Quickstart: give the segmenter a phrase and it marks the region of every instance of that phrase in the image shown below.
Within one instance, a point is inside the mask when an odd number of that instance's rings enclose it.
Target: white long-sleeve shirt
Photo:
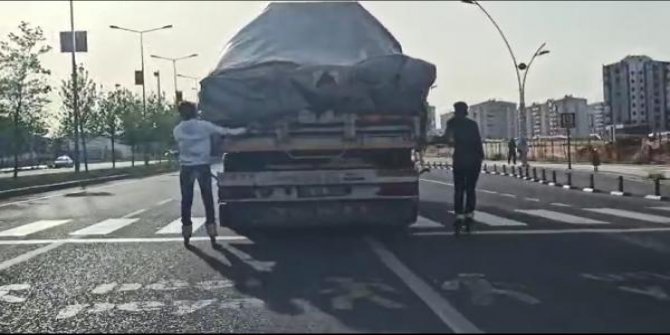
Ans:
[[[198,119],[189,119],[191,120],[182,121],[174,128],[173,135],[178,145],[179,153],[179,161],[182,166],[207,165],[211,164],[211,135],[238,135],[247,131],[243,128],[231,129],[217,126],[210,122]]]

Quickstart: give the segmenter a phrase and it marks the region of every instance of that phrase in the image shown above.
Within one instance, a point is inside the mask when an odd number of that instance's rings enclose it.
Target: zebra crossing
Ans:
[[[475,221],[482,225],[494,228],[508,228],[531,229],[536,228],[539,223],[543,224],[545,228],[552,224],[559,228],[561,224],[574,227],[579,226],[585,226],[589,228],[611,225],[614,219],[623,220],[631,225],[648,224],[660,224],[664,226],[670,224],[670,218],[667,214],[670,210],[670,206],[666,207],[648,207],[640,211],[633,211],[614,208],[579,208],[555,207],[551,209],[519,209],[508,211],[504,214],[492,213],[487,210],[480,210],[475,212]],[[118,218],[108,218],[79,229],[69,232],[68,235],[75,237],[101,237],[111,235],[125,228],[142,222],[142,218],[126,216]],[[42,232],[46,232],[57,227],[65,227],[75,220],[65,219],[38,220],[0,231],[0,238],[24,238]],[[177,235],[181,234],[181,219],[167,220],[164,226],[152,227],[155,236]],[[435,227],[436,223],[420,216],[412,228],[426,228]],[[205,223],[205,217],[193,217],[193,232],[198,231]],[[599,218],[588,217],[594,214]],[[137,211],[138,215],[144,213]],[[564,213],[569,210],[570,214]]]
[[[630,211],[612,208],[585,208],[576,210],[582,214],[574,213],[569,214],[555,210],[539,209],[516,209],[511,212],[517,214],[512,218],[483,211],[475,211],[474,220],[479,224],[495,228],[500,227],[508,227],[531,228],[541,222],[546,225],[557,224],[566,224],[573,227],[579,226],[598,227],[612,225],[613,222],[600,219],[596,219],[582,215],[590,213],[595,213],[617,219],[624,219],[634,226],[643,223],[670,224],[670,217],[646,213]],[[410,226],[416,229],[444,227],[443,225],[426,218],[420,217],[416,224]],[[670,207],[649,207],[645,209],[670,212]],[[450,211],[450,215],[454,215],[454,211]],[[519,218],[520,215],[525,218]]]

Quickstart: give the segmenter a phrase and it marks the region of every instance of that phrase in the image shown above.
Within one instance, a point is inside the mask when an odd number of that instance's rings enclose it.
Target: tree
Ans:
[[[77,96],[79,115],[79,130],[81,139],[85,169],[88,173],[88,166],[86,144],[86,135],[95,136],[100,128],[101,119],[96,115],[98,112],[98,89],[96,84],[93,80],[89,78],[89,73],[81,63],[77,69]],[[59,133],[64,136],[70,137],[74,137],[74,106],[73,81],[71,77],[67,80],[62,80],[59,95],[62,100],[62,108],[59,117],[60,122]]]
[[[3,79],[3,88],[0,92],[0,98],[3,108],[11,114],[13,129],[12,148],[14,159],[14,178],[18,177],[19,162],[18,158],[20,150],[25,144],[27,138],[45,131],[43,107],[49,102],[47,95],[51,89],[47,83],[46,78],[51,73],[41,65],[40,56],[50,51],[51,47],[45,43],[45,38],[41,27],[32,28],[27,22],[22,21],[18,27],[19,33],[12,32],[8,34],[8,41],[0,41],[0,75]]]
[[[125,89],[121,89],[117,85],[116,90],[108,92],[100,101],[99,110],[100,127],[98,131],[101,134],[109,136],[111,141],[112,159],[113,168],[115,168],[116,161],[115,142],[116,137],[123,128],[123,117],[126,108],[132,104],[133,96],[129,90]]]
[[[147,101],[147,118],[148,122],[147,127],[148,131],[145,133],[148,138],[144,139],[154,144],[154,148],[159,154],[166,149],[165,148],[171,144],[173,140],[172,131],[177,122],[178,122],[177,115],[174,111],[174,107],[170,105],[156,95],[151,95]]]
[[[135,150],[137,145],[140,141],[142,136],[142,101],[138,96],[125,89],[124,90],[125,93],[121,97],[120,102],[122,110],[120,114],[121,120],[121,124],[123,131],[121,136],[125,143],[131,146],[131,163],[133,167],[135,164]]]

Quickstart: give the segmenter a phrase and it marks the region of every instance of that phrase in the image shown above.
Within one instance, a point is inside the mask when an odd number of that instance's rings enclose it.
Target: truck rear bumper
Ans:
[[[331,201],[327,200],[304,202],[230,202],[220,203],[220,216],[221,226],[228,226],[233,228],[272,227],[310,227],[362,225],[371,226],[405,226],[414,223],[418,214],[418,198],[353,200],[345,200]]]

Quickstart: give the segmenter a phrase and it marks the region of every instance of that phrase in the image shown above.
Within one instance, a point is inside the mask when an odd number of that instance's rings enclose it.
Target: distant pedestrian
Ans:
[[[598,150],[595,146],[591,146],[590,149],[592,164],[594,168],[594,172],[598,172],[598,168],[601,163],[600,159],[600,155]]]
[[[507,157],[508,159],[508,163],[509,165],[512,161],[514,165],[516,165],[517,157],[517,150],[516,143],[514,138],[512,138],[507,142],[508,148],[508,153]]]
[[[458,102],[454,104],[455,116],[448,120],[443,138],[447,144],[454,147],[453,157],[454,201],[454,211],[456,215],[455,232],[459,233],[462,227],[469,231],[474,218],[474,213],[476,205],[476,194],[475,189],[481,170],[481,166],[484,156],[482,141],[476,122],[466,117],[468,113],[468,105],[464,102]]]
[[[196,179],[198,181],[206,216],[205,226],[208,234],[212,239],[217,235],[215,217],[215,213],[212,190],[211,155],[211,136],[216,135],[239,135],[246,132],[245,128],[231,129],[223,128],[198,118],[198,112],[194,103],[185,101],[179,104],[178,108],[182,121],[173,129],[173,135],[178,145],[180,166],[181,210],[182,232],[186,245],[192,234],[191,208],[192,208],[194,185]]]

